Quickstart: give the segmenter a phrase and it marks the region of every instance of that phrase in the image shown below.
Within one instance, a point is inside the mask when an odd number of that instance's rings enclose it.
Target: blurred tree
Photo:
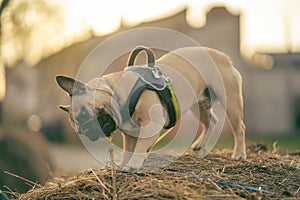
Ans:
[[[5,66],[8,67],[13,66],[20,61],[24,61],[31,66],[35,65],[43,59],[48,57],[73,44],[87,38],[90,35],[82,24],[82,20],[78,20],[76,24],[67,23],[73,19],[69,14],[65,4],[62,1],[56,0],[47,1],[43,0],[33,0],[29,1],[25,0],[10,0],[9,6],[4,11],[1,18],[2,24],[2,58]]]
[[[29,1],[23,0],[10,0],[9,4],[6,3],[7,0],[1,3],[7,5],[5,9],[2,13],[1,21],[2,25],[1,47],[2,51],[1,58],[2,56],[2,63],[6,66],[13,66],[17,61],[24,60],[30,64],[34,64],[38,62],[43,58],[50,55],[59,47],[63,45],[63,41],[59,39],[63,29],[64,29],[64,19],[61,7],[61,4],[53,0],[52,1],[34,0]]]
[[[65,47],[64,40],[61,36],[65,26],[65,19],[64,14],[62,11],[62,4],[55,0],[48,1],[40,0],[33,0],[29,1],[23,0],[0,0],[0,69],[0,122],[2,121],[1,114],[1,103],[4,97],[6,88],[5,73],[5,67],[9,67],[13,66],[20,61],[24,61],[32,65],[37,63],[42,59],[60,50]]]
[[[1,55],[2,55],[1,49],[2,39],[2,23],[1,19],[3,10],[6,8],[9,2],[9,0],[3,0],[0,6],[0,125],[2,122],[2,103],[5,93],[6,84],[5,77],[5,71],[4,66],[3,64]]]

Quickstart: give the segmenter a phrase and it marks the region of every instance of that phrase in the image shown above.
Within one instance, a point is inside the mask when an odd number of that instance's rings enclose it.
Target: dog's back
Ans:
[[[192,88],[195,94],[200,97],[204,90],[209,86],[213,89],[216,94],[219,99],[220,97],[221,103],[226,101],[222,99],[225,93],[221,91],[222,88],[215,87],[209,84],[213,82],[218,84],[223,83],[226,91],[230,91],[230,87],[235,91],[241,81],[240,73],[235,69],[229,57],[223,53],[217,50],[211,48],[203,47],[184,47],[168,53],[163,56],[157,60],[157,64],[162,68],[163,73],[170,77],[173,81],[173,86],[176,94],[188,96],[188,95],[182,92],[187,90],[187,85],[182,82],[188,82]],[[190,104],[186,107],[190,107],[191,101],[190,103],[187,99],[185,103]],[[222,81],[224,82],[217,82]]]

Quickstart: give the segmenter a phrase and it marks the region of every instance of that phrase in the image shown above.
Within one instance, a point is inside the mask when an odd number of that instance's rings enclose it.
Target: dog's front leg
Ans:
[[[128,167],[129,160],[130,160],[133,154],[136,144],[138,140],[138,138],[124,133],[122,133],[123,139],[123,156],[122,161],[120,165],[120,167],[126,171],[131,170]]]
[[[137,171],[143,167],[144,162],[149,155],[149,151],[153,144],[157,139],[159,135],[155,135],[151,137],[147,138],[139,138],[124,134],[124,148],[122,164],[121,163],[122,170],[129,172],[133,172]]]
[[[127,129],[132,131],[128,133],[124,133],[124,149],[123,169],[129,171],[135,171],[139,170],[143,166],[145,159],[149,156],[148,152],[155,142],[159,136],[161,131],[163,128],[166,120],[164,117],[163,107],[160,103],[159,99],[155,92],[146,90],[141,96],[139,101],[136,107],[136,110],[132,118],[136,124],[140,127],[138,131],[131,129]]]

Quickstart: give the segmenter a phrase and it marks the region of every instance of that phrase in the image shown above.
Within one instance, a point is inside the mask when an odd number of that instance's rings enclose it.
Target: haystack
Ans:
[[[245,161],[234,161],[230,159],[231,151],[227,150],[215,150],[203,159],[199,159],[196,152],[189,152],[170,165],[154,172],[146,173],[127,173],[115,170],[111,168],[95,169],[90,169],[78,173],[72,177],[55,177],[52,182],[48,182],[43,186],[36,186],[31,190],[25,194],[13,193],[14,197],[24,200],[33,199],[121,199],[229,199],[238,199],[245,198],[249,199],[272,198],[300,198],[300,158],[297,154],[293,155],[286,154],[274,153],[267,151],[264,145],[255,145],[248,147],[248,159]]]

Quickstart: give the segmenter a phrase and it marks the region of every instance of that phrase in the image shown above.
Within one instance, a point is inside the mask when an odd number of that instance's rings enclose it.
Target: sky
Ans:
[[[64,48],[74,43],[86,40],[93,35],[98,36],[103,36],[118,30],[121,25],[129,28],[134,27],[141,23],[169,17],[186,9],[186,21],[191,27],[200,28],[206,25],[206,14],[215,6],[224,6],[231,14],[240,16],[240,47],[242,56],[251,60],[252,57],[258,52],[275,53],[300,52],[300,0],[108,0],[53,0],[45,1],[50,7],[49,12],[59,12],[55,18],[46,15],[39,0],[32,0],[29,7],[23,6],[29,2],[25,0],[14,0],[5,11],[1,19],[2,25],[1,46],[1,50],[2,65],[13,66],[15,62],[21,59],[32,65],[44,58],[59,51]],[[29,11],[22,15],[19,11],[24,7]],[[11,20],[13,15],[15,21]],[[12,34],[4,34],[9,32]]]

